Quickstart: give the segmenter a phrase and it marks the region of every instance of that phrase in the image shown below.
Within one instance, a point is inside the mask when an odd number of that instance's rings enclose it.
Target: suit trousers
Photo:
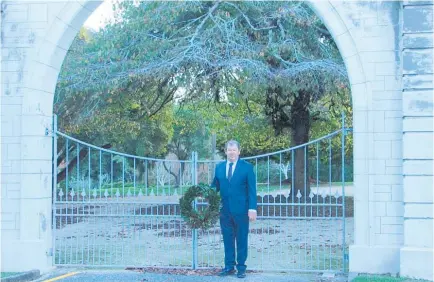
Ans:
[[[238,271],[245,271],[246,267],[245,263],[247,258],[248,250],[249,219],[247,214],[232,214],[226,211],[222,211],[220,214],[220,224],[223,237],[224,244],[225,258],[225,268],[230,269],[236,267]],[[236,255],[235,252],[235,245],[236,247]]]

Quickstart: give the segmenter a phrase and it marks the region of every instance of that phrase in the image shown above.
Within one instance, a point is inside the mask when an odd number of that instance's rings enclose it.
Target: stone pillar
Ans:
[[[45,134],[46,129],[50,130],[53,111],[53,100],[58,74],[65,55],[72,41],[85,21],[101,2],[92,0],[88,1],[32,1],[2,1],[2,40],[1,53],[2,59],[1,128],[1,190],[2,196],[1,241],[1,271],[25,271],[36,269],[45,272],[53,267],[52,204],[52,136]]]
[[[45,127],[50,125],[49,119],[36,119],[29,115],[30,108],[23,109],[26,99],[33,98],[33,109],[41,110],[40,96],[34,96],[32,90],[27,86],[31,76],[30,65],[34,52],[44,36],[49,22],[49,11],[47,3],[32,1],[2,1],[1,5],[2,13],[2,44],[1,48],[2,60],[2,81],[1,104],[2,126],[1,138],[2,155],[1,159],[2,167],[2,238],[1,265],[2,271],[27,271],[33,269],[45,271],[52,267],[51,247],[52,243],[51,230],[51,138],[45,135]],[[40,161],[44,161],[49,165],[43,167],[36,165]],[[51,115],[52,109],[46,115]]]
[[[424,279],[434,280],[433,243],[433,143],[434,138],[433,129],[433,1],[403,1],[402,22],[403,93],[403,177],[404,199],[404,244],[401,249],[400,272],[402,276]]]
[[[354,122],[354,201],[355,205],[354,226],[354,242],[349,249],[349,271],[357,273],[399,273],[399,258],[403,237],[402,166],[402,101],[399,38],[400,3],[395,1],[345,1],[343,2],[332,2],[346,24],[352,40],[356,43],[357,56],[348,57],[346,61],[360,60],[360,72],[364,73],[364,81],[356,82],[351,88],[353,100]]]

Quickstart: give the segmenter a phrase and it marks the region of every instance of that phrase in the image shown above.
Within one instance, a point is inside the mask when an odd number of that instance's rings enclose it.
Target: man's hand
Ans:
[[[248,213],[249,221],[253,222],[254,221],[255,221],[257,217],[257,213],[256,210],[249,210]]]

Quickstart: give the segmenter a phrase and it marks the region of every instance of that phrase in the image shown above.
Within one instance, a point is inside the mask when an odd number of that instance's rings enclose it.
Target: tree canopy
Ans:
[[[217,133],[219,147],[228,137],[244,141],[244,153],[248,155],[279,149],[290,144],[297,145],[309,140],[313,123],[328,121],[330,115],[324,114],[340,101],[341,94],[348,90],[345,68],[333,39],[321,21],[304,2],[284,1],[173,1],[168,2],[150,1],[118,1],[114,7],[118,12],[114,21],[99,32],[81,32],[68,53],[60,74],[56,94],[56,112],[62,115],[61,127],[90,138],[90,134],[104,136],[110,142],[127,151],[136,145],[134,154],[163,154],[183,148],[178,154],[188,154],[188,150],[202,146],[211,133]],[[296,176],[296,182],[304,172],[303,155],[296,153],[296,164],[300,176]],[[184,125],[192,126],[188,131]]]

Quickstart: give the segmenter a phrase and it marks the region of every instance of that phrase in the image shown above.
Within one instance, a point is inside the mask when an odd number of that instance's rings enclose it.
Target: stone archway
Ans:
[[[350,248],[350,272],[395,273],[400,272],[400,250],[404,241],[402,151],[403,142],[402,115],[402,100],[393,96],[402,92],[401,82],[402,78],[399,24],[402,8],[400,2],[385,2],[380,4],[368,2],[309,1],[310,6],[323,21],[333,36],[345,61],[351,84],[354,117],[355,227],[355,243]],[[11,149],[10,155],[2,158],[2,175],[6,185],[2,185],[2,213],[8,214],[7,221],[4,216],[1,223],[9,229],[2,228],[2,257],[15,258],[2,260],[2,268],[12,272],[36,268],[45,271],[52,267],[51,256],[52,235],[50,230],[51,198],[51,137],[45,135],[46,128],[51,128],[54,95],[57,79],[63,60],[72,41],[87,18],[103,1],[89,1],[39,2],[15,2],[2,1],[2,13],[5,24],[1,32],[17,32],[16,39],[7,38],[3,40],[2,51],[10,61],[2,95],[2,124],[5,119],[6,129],[2,128],[2,137],[9,137],[2,145]],[[19,45],[23,50],[12,50]]]

